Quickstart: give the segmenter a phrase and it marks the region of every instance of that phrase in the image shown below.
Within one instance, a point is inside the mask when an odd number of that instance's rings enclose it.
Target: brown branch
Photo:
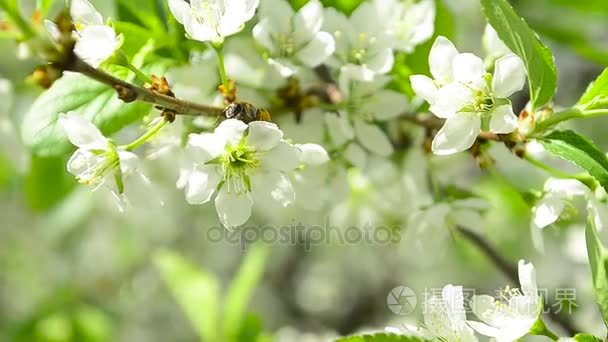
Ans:
[[[80,73],[109,86],[116,90],[120,99],[126,102],[141,101],[153,104],[160,108],[169,110],[179,115],[214,116],[219,116],[223,113],[223,108],[195,103],[161,94],[119,79],[99,69],[94,68],[79,58],[74,57],[69,64],[62,69]]]
[[[518,284],[519,280],[518,271],[514,264],[508,261],[492,244],[479,234],[473,231],[463,227],[457,226],[456,229],[460,234],[463,237],[475,245],[512,283]],[[557,324],[566,332],[571,336],[574,336],[580,330],[573,326],[572,322],[566,317],[557,313],[557,312],[549,310],[548,314],[553,322]],[[545,307],[551,307],[552,303],[546,303]]]

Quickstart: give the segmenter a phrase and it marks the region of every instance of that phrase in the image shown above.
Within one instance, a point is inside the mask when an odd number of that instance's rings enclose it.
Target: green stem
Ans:
[[[36,30],[24,19],[20,13],[19,9],[9,5],[6,0],[0,0],[0,9],[2,9],[11,20],[19,29],[23,35],[22,39],[26,40],[35,36],[36,36]]]
[[[574,179],[578,180],[593,190],[595,187],[595,179],[592,177],[584,173],[574,174],[567,173],[547,165],[527,154],[523,157],[531,164],[549,173],[554,177],[562,179]]]
[[[556,125],[561,122],[569,120],[575,118],[591,118],[603,116],[608,116],[608,109],[604,109],[582,110],[578,108],[575,107],[559,112],[553,114],[546,119],[539,121],[535,127],[534,134],[541,133],[550,128]]]
[[[530,332],[530,334],[540,336],[545,336],[555,341],[559,340],[559,337],[554,333],[547,328],[545,324],[540,317],[539,317],[532,328]]]
[[[117,51],[117,55],[116,64],[126,68],[133,72],[140,81],[144,84],[149,83],[147,84],[152,84],[152,80],[144,73],[130,62],[127,57],[122,50],[118,50],[120,51]]]
[[[223,85],[225,91],[229,89],[229,84],[225,66],[224,58],[223,53],[223,44],[214,44],[212,43],[211,45],[215,51],[217,56],[218,69],[222,85]]]
[[[136,149],[158,133],[162,127],[166,125],[169,122],[165,119],[161,120],[157,124],[152,127],[145,133],[137,139],[129,144],[125,146],[123,146],[124,149],[128,151],[132,151]]]

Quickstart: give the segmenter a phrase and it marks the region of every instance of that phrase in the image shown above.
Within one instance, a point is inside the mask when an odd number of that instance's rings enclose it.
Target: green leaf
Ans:
[[[604,341],[602,339],[597,337],[590,334],[582,333],[578,333],[580,334],[577,334],[573,337],[574,341],[581,342],[600,342]]]
[[[568,130],[566,131],[556,131],[538,140],[547,151],[553,154],[571,162],[587,171],[592,176],[608,191],[608,159],[595,145],[591,140],[573,131]]]
[[[193,325],[199,336],[205,341],[219,341],[218,334],[218,320],[220,289],[218,281],[215,276],[193,265],[179,255],[169,252],[160,252],[156,257],[156,264],[164,281]]]
[[[411,336],[399,335],[388,333],[376,333],[374,334],[369,334],[357,336],[353,336],[342,338],[335,340],[335,342],[420,342],[429,341],[431,340],[426,340],[419,337]]]
[[[247,311],[247,306],[252,295],[257,285],[263,274],[266,261],[269,251],[268,246],[261,244],[256,244],[251,247],[232,282],[229,290],[226,296],[223,315],[223,330],[226,336],[233,338],[237,336],[241,330]]]
[[[596,300],[605,323],[608,325],[608,259],[598,235],[593,219],[590,217],[587,224],[586,231],[586,239],[588,258],[591,269],[593,283]]]
[[[588,105],[586,109],[592,109],[593,107],[592,103],[595,102],[608,100],[608,68],[606,68],[598,78],[594,82],[590,84],[586,91],[581,98],[578,103],[578,105]]]
[[[520,17],[506,0],[481,0],[483,11],[488,21],[495,29],[500,37],[510,49],[522,59],[527,71],[530,90],[530,96],[533,109],[537,109],[548,103],[555,95],[557,83],[557,74],[552,53],[549,48],[544,45],[528,25],[523,18]]]
[[[150,111],[151,105],[141,102],[125,103],[117,98],[116,92],[106,85],[79,74],[71,73],[65,75],[37,99],[25,115],[21,130],[23,141],[33,154],[46,157],[59,156],[67,153],[73,149],[71,145],[57,121],[60,113],[74,112],[92,121],[101,131],[104,135],[108,136],[141,119]],[[108,68],[111,73],[118,78],[131,80],[129,71],[121,67],[114,66]],[[149,73],[161,74],[166,70],[167,62],[161,62],[142,68]]]
[[[30,170],[26,176],[24,185],[26,198],[29,205],[33,210],[42,211],[52,208],[67,196],[73,189],[77,183],[72,175],[67,172],[66,168],[68,157],[42,157],[32,156],[30,160]]]

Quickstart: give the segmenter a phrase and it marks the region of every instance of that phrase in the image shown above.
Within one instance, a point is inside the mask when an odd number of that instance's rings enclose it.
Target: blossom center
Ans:
[[[474,104],[474,109],[479,112],[487,112],[491,111],[494,107],[495,106],[495,102],[494,97],[490,94],[481,91],[476,94]]]
[[[360,33],[358,36],[351,49],[348,57],[348,61],[354,64],[362,65],[368,59],[370,51],[370,47],[376,43],[376,38],[365,33]]]
[[[241,193],[251,191],[250,177],[256,170],[261,165],[254,147],[245,145],[243,142],[238,145],[234,146],[228,146],[224,155],[221,161],[225,176],[224,177],[229,192]]]
[[[275,40],[278,47],[280,57],[290,57],[294,54],[296,49],[296,45],[295,38],[290,34],[279,33],[275,36]]]

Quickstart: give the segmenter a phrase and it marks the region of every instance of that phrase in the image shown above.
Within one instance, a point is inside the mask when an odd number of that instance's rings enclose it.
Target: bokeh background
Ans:
[[[559,287],[576,289],[572,314],[567,317],[579,328],[603,336],[603,322],[594,304],[583,236],[584,219],[571,207],[571,219],[542,231],[546,247],[543,254],[532,247],[529,225],[531,204],[525,194],[541,188],[547,176],[513,156],[502,146],[494,146],[491,151],[496,160],[496,172],[480,171],[472,157],[465,153],[446,158],[422,157],[413,166],[400,162],[376,161],[369,170],[349,172],[350,195],[326,206],[320,213],[299,209],[279,214],[267,209],[257,212],[247,229],[254,237],[257,228],[269,225],[276,227],[301,222],[308,226],[330,222],[342,233],[350,226],[388,227],[397,239],[388,243],[358,241],[354,243],[307,243],[306,236],[299,236],[289,243],[271,243],[253,267],[261,275],[259,281],[248,279],[236,287],[252,290],[246,321],[250,330],[261,331],[267,341],[328,341],[335,336],[415,323],[421,318],[421,306],[405,316],[392,313],[386,304],[390,289],[403,284],[416,291],[420,303],[426,289],[438,289],[451,282],[487,294],[510,283],[472,243],[455,233],[449,223],[458,222],[482,234],[514,264],[521,258],[532,261],[537,269],[539,287],[547,288],[551,298]],[[121,214],[109,198],[78,185],[65,170],[65,160],[32,157],[20,141],[20,122],[41,89],[26,79],[41,61],[34,58],[18,58],[20,47],[8,39],[0,39],[0,76],[12,82],[12,94],[0,98],[0,341],[199,341],[197,326],[188,317],[214,315],[212,306],[193,306],[187,316],[171,292],[201,274],[218,282],[217,312],[229,309],[224,300],[251,246],[216,239],[220,226],[212,205],[189,206],[175,187],[177,159],[168,156],[148,162],[146,169],[165,205],[161,208],[153,197],[135,196],[136,206]],[[511,2],[554,51],[559,72],[558,105],[571,105],[608,63],[608,2],[601,0],[520,0]],[[430,191],[423,186],[413,191],[406,186],[409,173],[432,172],[438,183],[468,190],[486,202],[488,209],[479,214],[436,222],[431,212],[414,227],[404,224],[412,203]],[[461,50],[482,53],[481,38],[485,23],[477,0],[438,0],[437,32],[451,37]],[[215,74],[203,57],[193,65],[169,72],[177,92],[202,102],[211,97]],[[116,19],[130,18],[122,3],[144,11],[153,0],[93,0],[104,16]],[[425,67],[430,41],[411,56],[398,56],[393,75],[404,79],[412,69]],[[593,139],[604,151],[608,151],[607,120],[596,119],[570,124]],[[357,6],[357,0],[325,1],[348,11]],[[196,303],[200,294],[195,287],[182,293],[184,302]],[[140,127],[133,127],[120,134],[135,137]],[[31,11],[33,1],[22,0],[24,12]],[[521,110],[528,100],[522,97],[516,100]],[[56,1],[54,11],[60,10],[64,1]],[[252,342],[242,333],[239,340]],[[294,6],[301,6],[305,1],[294,1]],[[297,126],[289,129],[300,135]],[[246,33],[233,39],[245,39]]]

